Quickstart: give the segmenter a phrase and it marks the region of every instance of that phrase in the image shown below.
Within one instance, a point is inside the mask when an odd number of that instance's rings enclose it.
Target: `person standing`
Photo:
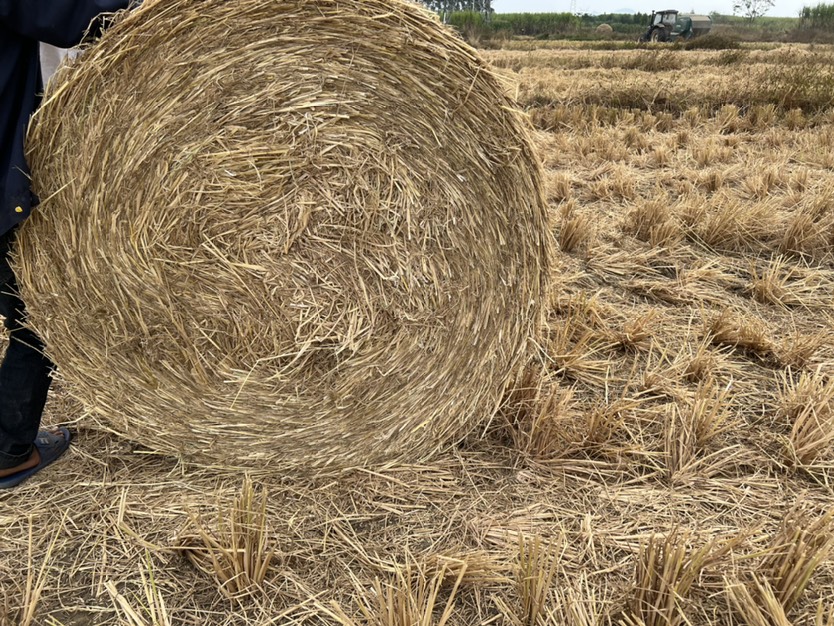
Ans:
[[[30,189],[29,173],[24,154],[25,133],[30,117],[40,103],[43,86],[39,50],[40,42],[61,48],[69,48],[78,44],[88,32],[94,35],[101,29],[101,15],[127,8],[131,0],[0,0],[0,162],[0,316],[4,317],[9,340],[0,368],[0,489],[13,487],[55,460],[69,447],[70,433],[65,428],[38,431],[54,367],[44,353],[44,347],[39,337],[24,325],[26,312],[10,262],[18,226],[29,216],[37,202]]]

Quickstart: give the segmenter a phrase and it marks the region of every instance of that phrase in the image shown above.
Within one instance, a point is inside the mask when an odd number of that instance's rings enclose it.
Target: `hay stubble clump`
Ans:
[[[477,54],[416,5],[384,1],[174,0],[149,3],[117,22],[85,57],[58,76],[29,132],[29,158],[41,207],[20,234],[18,273],[33,326],[41,333],[71,392],[82,401],[99,424],[162,453],[180,454],[196,462],[247,466],[320,467],[419,459],[491,418],[538,325],[549,266],[548,228],[540,169],[524,124]]]

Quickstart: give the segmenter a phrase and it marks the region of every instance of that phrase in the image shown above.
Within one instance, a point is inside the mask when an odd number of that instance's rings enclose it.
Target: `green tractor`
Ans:
[[[640,38],[639,42],[673,42],[679,40],[686,40],[707,34],[711,29],[712,21],[709,16],[681,14],[676,10],[653,11],[648,29]]]

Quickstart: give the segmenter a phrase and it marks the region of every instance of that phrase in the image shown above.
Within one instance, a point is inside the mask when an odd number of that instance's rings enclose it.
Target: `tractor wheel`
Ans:
[[[656,28],[652,30],[648,40],[655,43],[664,41],[662,30],[660,28]]]

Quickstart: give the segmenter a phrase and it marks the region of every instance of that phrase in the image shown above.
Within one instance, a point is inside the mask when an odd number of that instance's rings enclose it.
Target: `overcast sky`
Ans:
[[[693,11],[699,14],[707,14],[713,10],[723,14],[732,14],[733,0],[576,0],[576,10],[581,13],[595,14],[627,11],[649,13],[653,10],[672,8],[685,12]],[[567,12],[571,9],[570,0],[493,0],[493,7],[496,12]],[[803,5],[816,5],[818,0],[805,1],[799,0],[776,0],[774,6],[767,12],[767,16],[779,16],[796,17]]]

